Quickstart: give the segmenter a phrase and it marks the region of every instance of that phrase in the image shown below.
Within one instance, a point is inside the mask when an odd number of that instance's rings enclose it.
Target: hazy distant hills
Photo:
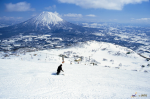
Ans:
[[[6,27],[20,23],[22,22],[19,20],[9,20],[3,19],[5,20],[1,19],[0,22],[0,28],[2,28]]]

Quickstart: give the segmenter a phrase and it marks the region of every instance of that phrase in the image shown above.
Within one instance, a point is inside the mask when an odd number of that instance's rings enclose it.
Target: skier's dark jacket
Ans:
[[[57,70],[57,74],[61,73],[60,72],[60,71],[64,71],[62,69],[62,64],[60,65],[59,66]]]

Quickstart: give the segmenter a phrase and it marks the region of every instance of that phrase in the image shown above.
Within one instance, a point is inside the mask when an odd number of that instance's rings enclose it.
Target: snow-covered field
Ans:
[[[150,62],[143,58],[133,51],[124,47],[108,43],[91,41],[89,42],[80,43],[73,47],[62,49],[54,49],[42,51],[28,52],[19,53],[16,55],[7,55],[6,54],[4,58],[4,53],[1,53],[0,66],[0,98],[3,99],[125,99],[129,98],[137,92],[136,98],[145,99],[150,99],[150,73],[149,75],[150,69],[150,65],[149,67]],[[59,75],[55,75],[57,68],[62,62],[62,55],[65,55],[63,66],[64,71]]]

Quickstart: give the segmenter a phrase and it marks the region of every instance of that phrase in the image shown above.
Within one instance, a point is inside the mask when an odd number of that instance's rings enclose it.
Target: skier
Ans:
[[[57,74],[58,76],[60,72],[63,71],[64,72],[62,69],[62,64],[60,64],[57,69]]]

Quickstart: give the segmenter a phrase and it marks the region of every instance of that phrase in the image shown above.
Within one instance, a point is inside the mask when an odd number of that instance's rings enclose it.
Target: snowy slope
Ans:
[[[63,20],[62,18],[61,18],[55,13],[43,11],[42,13],[35,17],[30,20],[32,23],[32,24],[36,24],[36,28],[39,24],[41,26],[45,26],[49,28],[50,30],[50,25],[56,26],[54,25],[59,24],[64,21]]]
[[[150,84],[150,78],[149,73],[139,72],[137,72],[122,70],[105,68],[100,66],[87,66],[79,64],[75,64],[71,65],[67,64],[63,64],[63,68],[65,76],[61,75],[58,76],[53,74],[56,72],[57,66],[60,64],[56,62],[37,62],[39,63],[34,62],[18,60],[4,60],[0,59],[0,61],[2,65],[0,65],[0,95],[1,99],[56,99],[130,99],[132,95],[134,95],[136,91],[137,93],[137,97],[142,98],[138,96],[146,93],[147,97],[141,97],[145,99],[150,99],[150,87],[149,82]]]
[[[132,50],[121,46],[109,43],[103,42],[92,41],[89,41],[85,42],[80,42],[69,47],[70,48],[58,49],[53,49],[42,51],[27,53],[26,54],[26,49],[18,51],[17,55],[15,57],[13,54],[7,57],[4,57],[7,55],[3,53],[1,54],[1,58],[8,58],[20,60],[29,61],[40,62],[38,61],[47,62],[53,62],[54,60],[60,63],[61,63],[61,57],[58,56],[60,55],[64,55],[68,58],[65,58],[65,62],[69,64],[72,62],[72,64],[74,64],[79,63],[74,61],[75,60],[82,58],[82,59],[83,60],[78,62],[84,65],[86,64],[90,65],[94,63],[95,64],[102,66],[112,68],[110,67],[115,68],[129,70],[145,72],[150,72],[150,67],[149,69],[150,62],[145,59]],[[17,56],[19,57],[16,57]]]
[[[58,15],[56,13],[48,12],[45,11],[43,12],[39,15],[36,17],[34,17],[34,21],[37,21],[34,23],[38,24],[39,23],[43,23],[44,25],[44,23],[49,24],[58,24],[58,22],[62,22],[64,20],[62,18],[58,17]],[[36,22],[37,22],[37,23],[36,23]]]
[[[69,99],[128,99],[137,92],[136,98],[140,98],[149,99],[150,97],[150,84],[149,86],[150,81],[150,77],[149,73],[150,71],[150,67],[146,65],[150,62],[144,61],[146,60],[135,53],[135,52],[127,48],[112,44],[103,42],[89,41],[90,42],[79,43],[74,46],[64,49],[52,49],[43,51],[27,52],[21,52],[14,55],[9,55],[4,57],[4,53],[1,53],[1,57],[0,62],[1,63],[0,68],[0,98],[5,99],[15,98],[16,99]],[[62,72],[59,76],[55,75],[58,66],[62,61],[62,57],[59,57],[60,54],[66,55],[65,61],[63,64],[63,70],[66,72]],[[76,62],[73,60],[80,58],[81,56],[83,57],[82,61]],[[95,63],[94,67],[91,63]],[[145,67],[141,67],[141,65],[145,65]],[[130,52],[130,55],[125,53]],[[143,72],[146,70],[148,72]]]

